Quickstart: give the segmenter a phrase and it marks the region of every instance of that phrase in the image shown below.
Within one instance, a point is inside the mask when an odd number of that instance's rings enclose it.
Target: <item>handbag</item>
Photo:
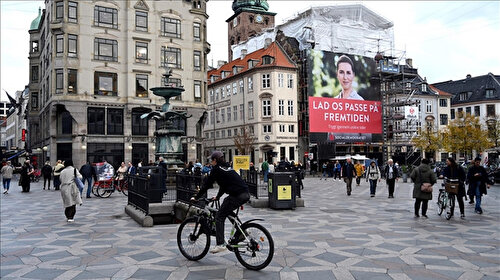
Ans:
[[[421,186],[421,191],[425,193],[432,193],[433,189],[433,187],[431,183],[422,183]],[[422,178],[421,171],[419,168],[419,172],[420,178]]]
[[[83,191],[84,187],[84,185],[82,181],[78,178],[76,173],[76,169],[74,169],[74,181],[76,185],[80,192]]]

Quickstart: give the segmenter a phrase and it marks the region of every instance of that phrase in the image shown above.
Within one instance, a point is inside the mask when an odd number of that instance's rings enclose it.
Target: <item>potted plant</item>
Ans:
[[[401,166],[402,174],[402,178],[404,183],[407,183],[408,178],[409,168],[407,165],[403,165]]]

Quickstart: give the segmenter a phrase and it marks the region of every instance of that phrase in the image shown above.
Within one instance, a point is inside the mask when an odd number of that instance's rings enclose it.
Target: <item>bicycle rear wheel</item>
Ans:
[[[447,208],[448,208],[447,212],[445,216],[447,220],[451,219],[451,218],[453,215],[453,213],[455,205],[455,200],[454,195],[450,194],[448,198]]]
[[[94,196],[100,197],[97,190],[98,190],[99,186],[98,184],[93,184],[92,187],[92,194],[94,194]]]
[[[243,224],[242,229],[247,234],[247,240],[243,237],[241,232],[239,232],[233,237],[238,240],[243,239],[235,245],[233,245],[236,257],[241,264],[248,269],[253,270],[260,270],[266,267],[272,260],[274,253],[274,243],[271,234],[262,225],[254,223]]]
[[[121,192],[126,196],[128,196],[128,181],[126,180],[122,183],[121,188]]]
[[[113,190],[113,186],[110,184],[104,183],[106,184],[100,184],[97,189],[97,192],[99,196],[103,198],[107,198],[112,194]]]
[[[437,214],[440,216],[442,213],[445,207],[444,202],[445,197],[445,193],[444,192],[440,192],[438,196],[437,205]]]
[[[208,252],[210,245],[211,240],[209,234],[203,231],[202,225],[199,223],[195,217],[191,217],[182,222],[178,229],[177,236],[177,242],[179,249],[183,256],[190,260],[195,261],[202,259]]]

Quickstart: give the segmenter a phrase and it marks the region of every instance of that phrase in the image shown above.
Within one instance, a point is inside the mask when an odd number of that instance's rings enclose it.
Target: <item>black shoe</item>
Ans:
[[[91,198],[91,196],[86,196],[86,198]]]
[[[421,216],[418,214],[414,214],[415,219],[416,218],[419,218]]]
[[[349,192],[346,194],[349,196],[352,194]]]
[[[464,219],[465,217],[465,215],[463,214],[461,214],[460,218]]]
[[[422,214],[422,217],[428,218],[429,217],[425,214]]]
[[[474,204],[474,201],[472,200],[468,202],[470,203],[468,204]]]

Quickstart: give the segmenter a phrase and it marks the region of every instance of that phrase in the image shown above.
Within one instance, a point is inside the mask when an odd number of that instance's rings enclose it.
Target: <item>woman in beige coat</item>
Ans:
[[[82,205],[82,200],[78,188],[74,180],[76,171],[76,176],[80,179],[82,179],[82,176],[77,169],[74,168],[72,160],[66,160],[64,164],[65,166],[60,175],[61,185],[60,187],[63,204],[65,208],[65,213],[68,222],[74,222],[74,217],[76,213],[76,205]]]

